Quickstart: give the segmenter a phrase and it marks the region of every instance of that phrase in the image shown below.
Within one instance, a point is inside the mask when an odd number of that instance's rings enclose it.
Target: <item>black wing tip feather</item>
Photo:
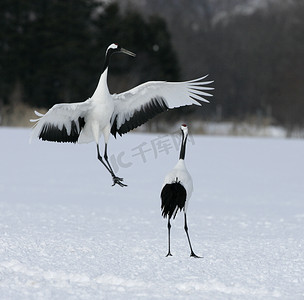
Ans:
[[[116,139],[116,135],[118,131],[117,130],[117,116],[115,116],[115,118],[111,127],[111,133]]]
[[[158,114],[162,112],[167,111],[169,108],[163,98],[159,98],[155,97],[157,98],[152,98],[147,104],[142,106],[139,110],[136,110],[131,118],[120,126],[121,127],[117,128],[117,117],[116,115],[111,128],[111,134],[116,138],[117,133],[121,136],[126,133],[138,127],[154,117]]]
[[[174,182],[170,184],[166,184],[163,188],[161,192],[161,205],[162,215],[164,218],[169,217],[170,220],[173,215],[173,219],[174,219],[176,215],[178,210],[182,210],[185,206],[186,198],[186,191],[183,185],[179,182]]]
[[[85,125],[85,121],[83,117],[79,117],[77,121],[79,126],[79,131],[78,133],[78,128],[75,121],[71,121],[71,131],[68,135],[67,130],[65,125],[63,125],[62,129],[60,129],[55,125],[48,123],[44,124],[41,130],[38,138],[44,141],[58,142],[67,143],[76,143],[79,137],[81,130]]]

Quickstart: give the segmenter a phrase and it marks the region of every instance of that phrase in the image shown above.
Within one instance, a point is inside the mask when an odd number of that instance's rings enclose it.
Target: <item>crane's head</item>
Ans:
[[[188,134],[188,128],[186,124],[182,124],[181,126],[181,130],[185,138]]]
[[[106,52],[106,56],[107,56],[111,57],[110,56],[115,53],[124,53],[131,56],[135,57],[136,55],[136,54],[119,46],[119,45],[114,43],[112,44],[108,47]]]

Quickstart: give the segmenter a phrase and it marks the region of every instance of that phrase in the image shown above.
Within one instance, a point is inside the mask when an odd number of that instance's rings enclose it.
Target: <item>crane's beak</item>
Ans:
[[[136,54],[130,51],[123,48],[120,48],[120,52],[124,53],[133,57],[137,56],[136,55]]]

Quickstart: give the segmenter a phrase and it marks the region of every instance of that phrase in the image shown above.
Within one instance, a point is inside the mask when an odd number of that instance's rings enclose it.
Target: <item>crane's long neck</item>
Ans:
[[[180,155],[179,159],[183,159],[184,161],[185,157],[186,146],[187,138],[188,135],[186,133],[186,136],[182,130],[182,140],[180,152]]]
[[[107,78],[108,68],[106,68],[101,75],[97,86],[95,91],[93,95],[92,94],[92,98],[95,98],[96,100],[101,99],[101,97],[105,94],[103,93],[108,93],[109,95],[109,91],[107,83]]]
[[[102,71],[103,73],[107,68],[108,70],[110,60],[111,54],[108,53],[110,52],[108,52],[105,57],[105,60]]]
[[[102,73],[99,80],[98,84],[92,98],[94,98],[97,100],[102,99],[102,97],[104,94],[105,93],[109,94],[109,91],[107,83],[108,68],[110,59],[110,55],[111,54],[107,53],[105,59],[104,65],[103,66]]]

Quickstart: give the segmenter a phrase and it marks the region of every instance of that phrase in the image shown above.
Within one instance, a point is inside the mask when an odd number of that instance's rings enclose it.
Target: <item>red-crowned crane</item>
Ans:
[[[188,231],[187,219],[186,214],[188,203],[192,193],[193,189],[193,184],[191,176],[188,171],[185,165],[185,155],[186,145],[188,134],[188,130],[187,125],[183,124],[181,125],[182,139],[179,160],[173,169],[166,175],[162,189],[161,194],[161,205],[162,215],[164,218],[168,218],[168,222],[167,226],[168,230],[168,252],[166,256],[172,256],[170,248],[170,231],[171,227],[170,220],[172,217],[175,218],[178,210],[183,210],[184,214],[184,229],[186,233],[190,248],[190,256],[193,257],[200,258],[194,252],[192,248]]]
[[[213,89],[207,85],[213,81],[202,81],[206,76],[194,80],[183,82],[175,82],[155,81],[147,82],[120,94],[110,94],[107,83],[107,77],[110,58],[114,53],[124,53],[134,57],[135,54],[123,48],[116,44],[111,44],[106,50],[104,66],[96,89],[91,98],[83,102],[75,103],[67,103],[57,104],[48,110],[46,114],[42,114],[35,111],[35,113],[39,118],[31,121],[36,123],[32,133],[32,137],[36,137],[42,140],[56,142],[86,143],[95,142],[97,146],[97,156],[100,161],[110,173],[113,180],[113,185],[117,184],[121,186],[126,186],[122,181],[124,180],[116,176],[108,160],[108,155],[107,148],[110,132],[115,138],[117,133],[121,135],[141,125],[159,113],[177,107],[195,104],[196,105],[201,105],[200,101],[209,102],[203,97],[212,95],[205,91]],[[103,134],[105,146],[103,159],[99,150],[99,139]]]

